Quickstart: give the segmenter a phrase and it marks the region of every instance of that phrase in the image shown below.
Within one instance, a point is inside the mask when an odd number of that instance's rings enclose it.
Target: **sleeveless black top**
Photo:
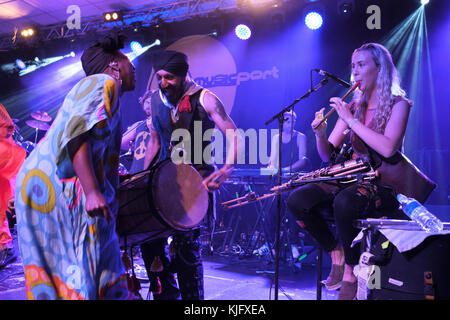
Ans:
[[[159,91],[152,94],[152,120],[155,130],[159,133],[161,141],[161,146],[159,160],[164,160],[172,157],[172,152],[180,152],[174,149],[174,146],[179,146],[184,139],[185,162],[190,163],[199,171],[203,177],[214,171],[214,167],[203,160],[203,152],[211,141],[203,141],[204,134],[206,130],[215,128],[215,124],[208,116],[200,101],[200,95],[203,90],[200,90],[190,96],[189,100],[192,108],[191,112],[179,112],[178,120],[174,122],[171,115],[172,109],[166,106],[161,99]],[[187,136],[172,135],[176,129],[184,129],[190,134]]]

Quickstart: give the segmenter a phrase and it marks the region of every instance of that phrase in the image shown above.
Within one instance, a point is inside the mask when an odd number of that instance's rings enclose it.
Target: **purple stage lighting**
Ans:
[[[309,12],[305,17],[305,23],[308,28],[312,30],[314,30],[318,29],[322,26],[323,22],[323,19],[320,13],[313,11],[311,12]]]
[[[26,68],[26,64],[20,59],[16,59],[15,64],[16,62],[17,67],[21,70],[25,69]]]
[[[250,38],[251,34],[251,31],[249,27],[243,24],[240,24],[236,26],[235,31],[237,37],[242,40],[246,40]]]

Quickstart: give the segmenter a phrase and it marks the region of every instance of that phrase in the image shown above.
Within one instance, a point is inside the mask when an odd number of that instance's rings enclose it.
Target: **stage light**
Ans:
[[[242,40],[246,40],[250,38],[251,36],[251,31],[249,27],[243,24],[238,24],[235,29],[235,33],[238,38]]]
[[[429,0],[421,0],[421,5],[425,5],[429,3]]]
[[[323,22],[323,19],[320,13],[313,11],[308,13],[307,13],[305,17],[305,23],[308,28],[312,30],[314,30],[318,29],[322,26]]]
[[[17,67],[21,70],[22,70],[26,68],[26,64],[20,59],[16,59],[16,61],[15,62]]]
[[[70,54],[71,57],[75,57],[75,52],[72,51]]]
[[[126,53],[126,56],[132,61],[144,53],[151,48],[157,45],[160,45],[161,43],[162,42],[158,39],[156,39],[153,43],[144,47],[138,42],[136,41],[132,41],[130,44],[132,51],[128,53]]]
[[[142,50],[142,46],[139,42],[135,41],[132,41],[130,44],[130,48],[131,48],[133,52],[138,53]]]
[[[104,21],[107,22],[116,22],[114,21],[122,20],[122,17],[120,13],[116,11],[112,11],[114,12],[107,12],[103,14]]]
[[[352,14],[354,5],[353,6],[353,1],[350,1],[346,0],[344,1],[340,1],[338,4],[338,13],[344,16],[348,16]]]
[[[33,36],[35,34],[34,29],[30,28],[26,28],[28,29],[24,29],[21,31],[21,35],[26,38],[29,37]]]

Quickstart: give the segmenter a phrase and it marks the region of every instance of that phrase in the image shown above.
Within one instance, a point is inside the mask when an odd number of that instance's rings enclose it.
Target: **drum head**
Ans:
[[[154,173],[152,180],[152,191],[155,208],[160,214],[161,218],[173,228],[184,231],[192,228],[199,224],[207,213],[209,197],[207,192],[202,183],[203,179],[200,175],[194,168],[187,164],[175,164],[170,160],[162,162]]]

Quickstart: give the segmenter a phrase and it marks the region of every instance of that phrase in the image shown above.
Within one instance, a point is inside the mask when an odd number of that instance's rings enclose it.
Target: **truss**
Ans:
[[[235,11],[247,7],[267,6],[280,1],[270,0],[183,0],[173,1],[173,0],[163,5],[142,8],[135,10],[122,11],[123,18],[122,21],[105,23],[102,16],[91,17],[82,19],[79,29],[68,29],[66,22],[58,24],[41,27],[39,29],[39,40],[68,39],[85,35],[92,31],[101,32],[115,27],[124,28],[132,28],[137,25],[146,26],[150,26],[157,23],[183,20],[197,16],[204,16],[211,13],[219,12],[223,13]],[[15,35],[5,35],[0,38],[0,51],[2,51],[16,47],[19,41],[25,41],[21,38],[17,30]]]

